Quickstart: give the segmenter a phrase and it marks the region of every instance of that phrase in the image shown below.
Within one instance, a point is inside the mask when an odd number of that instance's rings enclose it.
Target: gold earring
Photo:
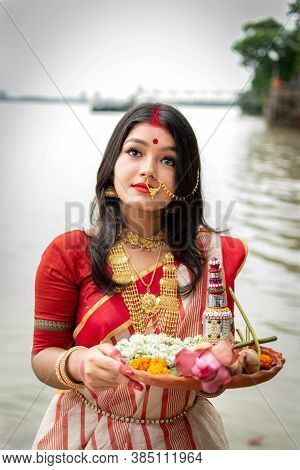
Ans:
[[[105,195],[105,197],[112,198],[120,199],[119,198],[119,197],[115,190],[115,189],[114,185],[112,185],[107,187],[104,193]]]

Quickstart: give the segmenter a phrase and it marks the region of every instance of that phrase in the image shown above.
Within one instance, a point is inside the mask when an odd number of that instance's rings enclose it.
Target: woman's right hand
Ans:
[[[119,351],[114,346],[109,343],[104,343],[85,349],[75,350],[69,357],[67,363],[67,368],[74,379],[78,381],[82,381],[88,388],[94,391],[101,391],[116,388],[120,385],[126,385],[140,391],[143,391],[143,385],[129,377],[134,374],[132,369],[126,364]]]

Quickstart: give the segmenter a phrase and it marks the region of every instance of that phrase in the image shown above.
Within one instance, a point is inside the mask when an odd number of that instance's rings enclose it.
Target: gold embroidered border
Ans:
[[[47,320],[39,318],[35,318],[34,321],[34,329],[37,330],[42,330],[57,331],[62,332],[72,328],[73,326],[73,322],[69,322],[57,321]]]
[[[105,302],[111,298],[111,296],[107,296],[107,295],[100,299],[89,309],[75,329],[73,333],[73,338],[75,339],[79,333],[80,333],[88,319],[95,311],[99,307],[105,303]]]
[[[113,330],[102,340],[101,340],[100,344],[107,342],[113,336],[115,336],[125,329],[129,327],[131,324],[131,320],[127,320],[127,321]]]

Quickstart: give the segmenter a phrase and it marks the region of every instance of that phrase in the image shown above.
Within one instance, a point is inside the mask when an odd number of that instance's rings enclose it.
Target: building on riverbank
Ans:
[[[294,81],[288,82],[283,81],[277,76],[273,78],[269,92],[264,107],[264,115],[270,127],[276,126],[285,127],[293,127],[300,130],[300,78]]]

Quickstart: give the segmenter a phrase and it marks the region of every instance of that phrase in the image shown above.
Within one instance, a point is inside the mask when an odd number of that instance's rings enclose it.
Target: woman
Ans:
[[[132,369],[126,365],[115,346],[118,341],[135,333],[164,333],[182,338],[202,333],[201,316],[206,304],[208,255],[216,253],[223,263],[225,283],[233,288],[235,278],[245,262],[247,251],[245,244],[237,238],[224,235],[208,226],[203,215],[204,205],[201,190],[201,170],[197,140],[189,123],[176,108],[165,104],[143,103],[129,110],[118,123],[108,144],[97,175],[96,194],[90,213],[92,227],[89,231],[75,230],[57,236],[44,252],[36,274],[35,327],[32,354],[32,366],[37,378],[58,390],[44,416],[32,449],[228,449],[228,444],[221,418],[204,393],[155,387],[141,384],[131,378]],[[227,291],[228,306],[233,313],[233,303]]]

